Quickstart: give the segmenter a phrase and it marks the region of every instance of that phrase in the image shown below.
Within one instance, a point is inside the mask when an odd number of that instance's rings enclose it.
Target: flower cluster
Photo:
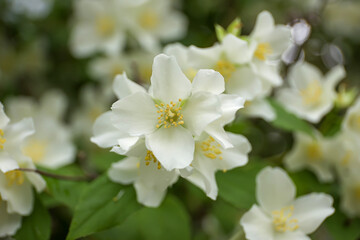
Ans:
[[[112,110],[101,115],[94,124],[94,137],[90,140],[102,147],[112,147],[112,151],[128,156],[123,160],[112,165],[109,171],[110,178],[114,181],[125,184],[134,182],[138,197],[138,201],[148,206],[158,206],[164,197],[167,187],[174,183],[180,175],[202,188],[210,198],[216,199],[217,189],[214,173],[219,169],[224,171],[247,163],[247,155],[251,148],[249,142],[242,136],[224,132],[223,126],[234,119],[236,111],[243,107],[244,99],[236,95],[224,94],[224,79],[218,72],[208,69],[199,70],[191,82],[180,69],[175,58],[160,53],[154,60],[151,79],[151,85],[148,91],[136,83],[129,80],[125,73],[117,76],[114,82],[114,91],[119,100],[112,105]]]
[[[3,107],[2,103],[0,103],[0,213],[0,237],[4,237],[8,235],[12,235],[20,228],[22,216],[28,215],[32,212],[34,201],[33,187],[39,192],[43,191],[46,185],[45,181],[43,179],[39,174],[32,172],[24,172],[18,169],[20,168],[35,169],[35,166],[30,157],[24,155],[24,143],[35,131],[32,119],[28,118],[12,123],[5,113]]]

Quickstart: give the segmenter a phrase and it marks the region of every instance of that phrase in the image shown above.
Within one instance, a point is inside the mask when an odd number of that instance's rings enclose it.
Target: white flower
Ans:
[[[353,138],[358,143],[356,144],[360,144],[360,98],[358,99],[357,99],[353,106],[349,108],[344,119],[342,123],[342,128],[344,132]]]
[[[286,155],[284,159],[284,163],[287,169],[291,171],[298,171],[302,169],[306,168],[312,171],[317,175],[318,179],[322,182],[329,182],[334,179],[334,175],[332,170],[333,164],[329,152],[331,148],[330,142],[322,137],[320,133],[316,132],[314,138],[303,133],[297,132],[299,133],[295,133],[294,145],[291,151]]]
[[[167,41],[176,39],[184,35],[186,28],[186,19],[182,14],[173,10],[171,5],[172,1],[162,0],[152,0],[138,1],[135,3],[131,1],[113,0],[105,0],[101,2],[94,0],[80,0],[75,2],[75,25],[72,32],[70,44],[73,52],[76,57],[86,57],[98,51],[104,52],[108,55],[118,55],[124,46],[127,33],[131,34],[144,49],[151,51],[159,48],[161,40]]]
[[[137,200],[146,206],[151,207],[158,207],[164,198],[165,197],[167,188],[177,181],[179,173],[176,170],[168,171],[164,169],[151,151],[146,149],[144,139],[140,139],[137,144],[133,146],[131,150],[127,153],[127,157],[111,166],[108,173],[109,177],[112,181],[124,184],[128,184],[133,183],[137,194]]]
[[[9,109],[9,116],[15,120],[26,117],[33,117],[36,132],[26,139],[22,147],[23,154],[31,158],[34,163],[43,166],[51,168],[57,168],[69,164],[75,160],[75,147],[71,141],[70,131],[61,121],[66,105],[65,97],[59,92],[55,91],[51,91],[44,95],[39,104],[35,103],[31,98],[23,97],[10,99],[8,103]]]
[[[289,76],[289,82],[290,88],[285,88],[278,91],[277,95],[277,99],[283,104],[286,109],[301,118],[303,118],[313,123],[319,122],[324,115],[330,111],[334,104],[336,96],[335,88],[337,84],[345,75],[345,69],[341,66],[334,67],[331,71],[324,76],[322,74],[316,67],[308,63],[305,62],[297,64],[290,69]]]
[[[272,107],[265,98],[256,98],[255,100],[249,101],[246,102],[244,108],[243,108],[238,112],[246,116],[255,117],[260,117],[267,121],[271,121],[275,119],[276,115],[273,108]]]
[[[273,86],[280,86],[282,83],[282,79],[279,70],[279,61],[281,56],[291,43],[291,31],[290,27],[282,25],[276,25],[272,16],[268,11],[262,11],[258,16],[253,30],[249,36],[249,43],[251,51],[251,66],[254,72],[259,76],[262,81],[263,90],[265,94],[269,93]]]
[[[193,183],[198,186],[206,192],[207,196],[215,200],[217,196],[218,192],[215,176],[216,170],[222,170],[225,172],[233,168],[245,165],[248,160],[247,154],[251,151],[251,146],[247,139],[241,135],[227,133],[231,141],[234,145],[234,147],[225,149],[212,137],[204,133],[196,142],[194,157],[194,159],[191,165],[193,169],[190,175],[185,177],[186,178]]]
[[[149,94],[145,92],[138,92],[121,99],[113,104],[112,109],[114,115],[112,122],[115,127],[125,132],[134,137],[140,137],[145,136],[147,148],[151,151],[160,162],[164,168],[170,171],[175,168],[184,168],[188,166],[193,159],[195,145],[193,136],[199,136],[208,124],[221,117],[220,101],[217,95],[221,94],[224,90],[224,82],[223,78],[219,73],[212,70],[200,70],[195,77],[192,83],[186,77],[179,68],[175,58],[160,54],[154,58],[153,69]]]
[[[222,44],[216,44],[212,47],[203,49],[194,46],[190,46],[188,54],[189,62],[195,69],[208,68],[213,69],[221,73],[225,80],[225,89],[227,94],[235,94],[243,97],[247,100],[251,100],[253,99],[262,93],[262,85],[261,81],[248,64],[249,64],[251,59],[249,46],[246,41],[236,37],[232,34],[228,34],[223,39]]]
[[[310,234],[318,228],[325,218],[333,214],[334,210],[332,206],[333,200],[331,196],[321,193],[312,193],[295,199],[296,188],[290,178],[282,168],[276,168],[266,167],[257,175],[256,182],[256,197],[259,205],[253,205],[251,209],[242,216],[240,223],[244,229],[247,239],[252,240],[311,240],[306,234]]]
[[[341,198],[340,205],[342,210],[350,217],[360,217],[360,177],[358,172],[360,167],[360,160],[357,154],[357,161],[352,163],[348,170],[345,174],[341,175],[340,182]]]
[[[16,232],[21,226],[21,215],[15,213],[9,214],[7,211],[7,202],[2,200],[0,195],[0,237],[4,237],[14,235]]]

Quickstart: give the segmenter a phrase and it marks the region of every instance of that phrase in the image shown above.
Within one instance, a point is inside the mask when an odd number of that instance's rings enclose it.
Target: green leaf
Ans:
[[[268,165],[265,161],[261,162],[256,160],[250,160],[246,166],[237,168],[232,170],[225,173],[221,172],[217,173],[217,181],[219,189],[219,196],[234,206],[241,209],[248,209],[256,202],[255,191],[256,186],[255,181],[257,173],[263,168]]]
[[[217,24],[215,26],[215,30],[218,41],[221,42],[224,37],[225,37],[226,33],[225,29],[221,26]]]
[[[132,187],[127,187],[111,182],[105,175],[100,177],[90,184],[84,191],[75,209],[74,216],[71,223],[69,233],[67,237],[68,240],[74,239],[85,236],[114,227],[120,224],[129,216],[140,208],[140,206],[137,202],[135,192]]]
[[[339,207],[335,208],[337,209],[334,215],[330,216],[325,222],[327,230],[330,232],[334,240],[356,240],[360,238],[360,219],[347,219],[345,215],[341,212]]]
[[[168,195],[162,204],[157,208],[144,208],[138,211],[131,216],[120,226],[104,232],[95,235],[96,239],[115,239],[119,236],[122,236],[122,239],[161,240],[165,240],[169,239],[176,240],[186,240],[191,238],[190,227],[190,222],[188,214],[186,210],[180,201],[172,195]]]
[[[35,202],[33,211],[30,216],[24,217],[22,221],[22,226],[20,230],[15,234],[15,239],[20,240],[46,240],[50,238],[51,222],[51,218],[49,214],[40,201],[40,200],[36,199]]]
[[[102,172],[103,172],[107,171],[110,167],[112,163],[116,162],[124,158],[124,156],[111,152],[107,150],[102,150],[104,149],[98,150],[97,148],[97,151],[94,151],[90,154],[89,159],[90,164],[98,170]]]
[[[276,115],[276,119],[271,123],[276,127],[289,131],[299,131],[307,134],[313,137],[314,135],[312,126],[305,121],[299,118],[293,114],[288,112],[276,101],[272,99],[269,99],[268,101],[275,111]]]
[[[83,190],[88,183],[87,182],[63,180],[49,177],[44,177],[47,183],[47,188],[46,192],[51,196],[57,201],[64,204],[72,209],[74,209]],[[71,165],[66,167],[55,170],[46,169],[44,171],[66,176],[83,176],[82,170],[77,166]]]
[[[227,28],[227,32],[234,35],[238,37],[241,33],[242,25],[240,18],[235,18],[232,22]]]

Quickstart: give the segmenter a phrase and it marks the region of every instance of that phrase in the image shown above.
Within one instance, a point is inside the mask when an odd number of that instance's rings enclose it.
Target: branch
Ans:
[[[89,181],[94,179],[95,178],[97,177],[93,176],[70,176],[60,175],[43,171],[42,170],[25,168],[19,168],[15,170],[27,172],[32,172],[37,173],[41,175],[53,178],[69,181]]]

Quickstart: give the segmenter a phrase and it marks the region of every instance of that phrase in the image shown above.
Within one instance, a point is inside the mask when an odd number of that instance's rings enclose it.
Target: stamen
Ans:
[[[161,165],[160,163],[154,155],[152,151],[148,150],[146,155],[145,158],[145,162],[146,166],[147,166],[151,165],[149,164],[153,162],[155,165],[157,162],[157,169],[159,170],[161,169]]]
[[[292,206],[285,207],[280,210],[276,210],[272,212],[273,220],[273,222],[275,230],[279,232],[294,231],[299,228],[298,221],[299,220],[291,218],[294,210],[294,206],[290,205]]]
[[[18,185],[22,185],[24,182],[24,176],[22,172],[18,170],[11,170],[13,171],[6,172],[5,175],[8,185],[8,186],[12,186],[14,183]]]
[[[321,100],[323,91],[322,87],[319,82],[320,81],[315,80],[308,84],[307,87],[299,91],[305,105],[314,105],[318,104]]]
[[[157,112],[162,114],[156,119],[158,119],[158,123],[155,127],[159,128],[163,126],[165,128],[176,127],[184,124],[183,117],[181,110],[182,108],[180,107],[182,99],[178,99],[180,100],[176,103],[172,101],[168,104],[160,103],[160,107],[159,104],[155,104],[155,107],[159,109]]]
[[[200,143],[200,147],[202,151],[203,154],[208,158],[213,159],[217,159],[222,160],[222,158],[223,160],[221,148],[220,150],[221,145],[217,143],[213,137],[209,136],[206,140]]]
[[[215,64],[216,65],[212,68],[217,71],[223,76],[225,81],[229,80],[229,79],[232,75],[232,73],[236,70],[235,65],[230,62],[226,60],[220,60]]]
[[[4,149],[4,145],[6,141],[6,138],[4,138],[4,133],[2,129],[0,129],[0,150],[3,149]]]
[[[256,50],[255,49],[254,56],[260,60],[264,61],[266,59],[266,55],[271,54],[273,52],[271,47],[269,43],[259,43]]]

